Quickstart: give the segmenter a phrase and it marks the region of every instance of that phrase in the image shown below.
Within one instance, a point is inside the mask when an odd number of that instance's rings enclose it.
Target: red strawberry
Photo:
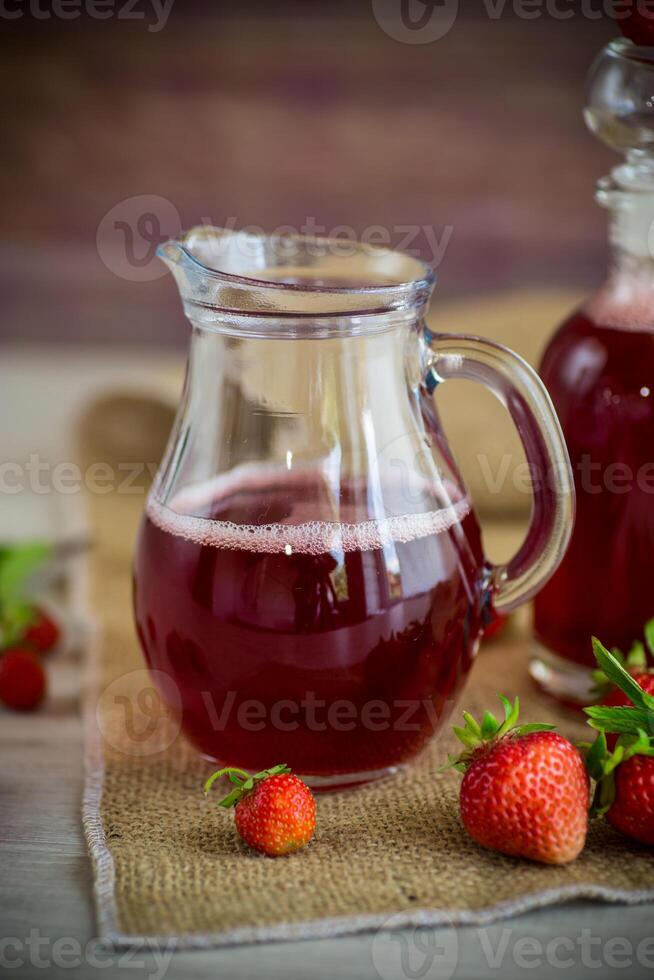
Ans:
[[[612,653],[593,637],[593,648],[598,664],[608,679],[619,688],[624,697],[624,702],[615,706],[603,704],[584,709],[590,718],[590,725],[599,730],[600,734],[592,746],[587,747],[586,765],[589,773],[597,783],[591,812],[593,816],[605,816],[612,825],[626,835],[647,844],[654,845],[654,723],[654,696],[643,688]],[[612,752],[608,749],[608,737],[613,741],[619,733]]]
[[[460,794],[460,810],[463,823],[470,836],[482,846],[508,854],[554,865],[565,864],[575,859],[584,847],[588,823],[589,781],[581,754],[573,744],[544,725],[516,726],[519,710],[518,698],[513,705],[501,696],[505,709],[505,720],[500,724],[488,711],[480,725],[465,712],[466,727],[453,729],[467,750],[452,764],[464,773]]]
[[[635,641],[626,657],[618,648],[613,648],[611,656],[630,674],[633,679],[646,693],[654,695],[654,671],[648,669],[648,659],[644,645],[639,641]],[[611,680],[601,668],[592,673],[595,684],[595,692],[601,699],[601,704],[608,707],[624,707],[632,705],[632,699]],[[650,621],[643,627],[648,647],[650,652],[654,643],[654,621]],[[612,749],[616,745],[618,736],[614,733],[607,733],[607,739],[608,747]]]
[[[626,835],[646,844],[654,846],[654,758],[646,755],[635,754],[619,765],[615,773],[615,799],[606,814],[607,820],[617,829]]]
[[[604,816],[618,831],[645,844],[654,845],[654,739],[641,730],[637,736],[625,734],[621,735],[613,752],[608,749],[605,735],[602,731],[596,741],[587,751],[587,769],[596,783],[596,787],[591,812],[592,817]]]
[[[24,642],[35,649],[42,654],[47,653],[54,649],[59,641],[60,635],[60,629],[58,625],[44,610],[39,608],[33,621],[26,631],[23,638]]]
[[[602,704],[609,706],[629,706],[631,702],[626,694],[618,689],[614,689],[602,699]],[[647,694],[654,695],[654,673],[650,672],[640,673],[632,674],[633,679]]]
[[[205,794],[219,777],[227,775],[236,786],[220,804],[223,808],[235,806],[235,819],[237,830],[244,841],[253,849],[269,856],[279,856],[297,851],[308,843],[314,835],[316,807],[315,800],[309,787],[285,765],[279,765],[252,776],[240,769],[226,768],[214,773],[205,784]]]
[[[602,699],[602,705],[609,707],[625,707],[630,706],[632,702],[626,694],[618,688],[615,688]],[[654,695],[654,673],[638,673],[632,675],[635,682],[648,694]],[[614,749],[618,740],[618,735],[614,733],[607,733],[606,735],[608,748]]]
[[[32,651],[18,646],[5,651],[0,659],[0,701],[6,706],[15,710],[29,711],[35,709],[42,701],[45,695],[46,683],[45,673],[41,664]]]
[[[625,0],[621,8],[621,16],[617,18],[622,33],[636,44],[642,46],[654,46],[654,0]]]

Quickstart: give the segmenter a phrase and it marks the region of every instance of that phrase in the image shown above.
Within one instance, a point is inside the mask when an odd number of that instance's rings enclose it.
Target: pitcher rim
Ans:
[[[435,271],[421,259],[390,247],[340,239],[332,236],[306,235],[295,233],[273,234],[201,227],[182,234],[177,238],[172,238],[157,247],[157,256],[168,263],[178,266],[181,257],[207,279],[254,290],[271,290],[276,296],[285,293],[291,296],[329,296],[343,300],[349,296],[353,297],[352,312],[363,313],[362,302],[369,297],[384,300],[368,308],[368,312],[378,312],[382,309],[397,309],[399,305],[410,305],[430,296],[438,279]],[[309,280],[297,282],[262,277],[258,269],[248,273],[229,271],[202,260],[189,245],[189,239],[194,235],[200,235],[207,241],[213,232],[216,240],[235,241],[241,239],[279,247],[287,243],[305,247],[317,246],[326,257],[331,254],[342,259],[356,255],[368,257],[371,262],[388,257],[416,266],[416,274],[413,278],[388,277],[388,281],[359,285],[321,283]],[[337,312],[347,315],[347,309],[343,304]]]

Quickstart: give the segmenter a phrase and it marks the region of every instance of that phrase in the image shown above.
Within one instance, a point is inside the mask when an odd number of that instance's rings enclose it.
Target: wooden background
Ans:
[[[402,240],[401,225],[430,225],[440,239],[446,225],[454,230],[440,270],[441,295],[455,297],[525,286],[590,287],[602,277],[605,258],[604,216],[593,200],[594,183],[613,160],[585,130],[581,117],[585,74],[594,56],[617,29],[609,20],[518,18],[507,1],[501,19],[488,17],[489,4],[466,2],[447,37],[426,45],[398,43],[380,29],[368,0],[257,3],[176,1],[166,27],[150,33],[144,21],[36,18],[28,14],[2,23],[3,129],[0,170],[5,199],[0,229],[1,339],[182,345],[187,336],[169,277],[133,282],[121,275],[119,258],[99,254],[95,236],[104,216],[121,201],[139,195],[158,195],[172,204],[185,227],[209,217],[217,225],[230,218],[239,226],[301,226],[308,218],[330,230],[344,223],[359,234],[372,224],[387,228],[395,245]],[[423,235],[418,241],[423,257],[431,258]],[[149,9],[150,0],[139,0],[136,11]]]

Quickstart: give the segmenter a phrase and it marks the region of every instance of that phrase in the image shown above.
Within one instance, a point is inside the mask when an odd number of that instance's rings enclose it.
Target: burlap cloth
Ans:
[[[130,559],[142,497],[98,498],[94,507],[96,539],[92,599],[100,633],[92,651],[87,697],[87,783],[84,810],[85,827],[95,871],[97,907],[101,934],[119,944],[133,937],[179,937],[179,945],[196,946],[337,935],[379,927],[392,915],[394,924],[476,923],[576,897],[636,903],[654,898],[654,853],[617,835],[604,821],[593,826],[582,858],[566,868],[552,868],[504,857],[477,847],[465,834],[458,819],[456,774],[436,772],[450,745],[442,738],[408,773],[368,788],[319,797],[317,834],[309,847],[294,856],[273,860],[250,853],[236,838],[232,815],[204,797],[200,787],[213,766],[199,758],[155,708],[132,628],[130,594]],[[522,696],[524,719],[559,722],[561,732],[576,736],[583,730],[578,721],[531,692],[526,677],[526,639],[517,636],[483,647],[463,699],[471,711],[497,707],[496,691]]]

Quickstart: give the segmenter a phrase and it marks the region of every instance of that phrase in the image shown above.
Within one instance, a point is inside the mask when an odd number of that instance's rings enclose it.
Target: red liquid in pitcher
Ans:
[[[537,638],[552,652],[583,665],[594,666],[590,637],[596,634],[606,645],[628,649],[654,611],[654,328],[647,323],[647,309],[600,304],[598,300],[592,314],[577,313],[561,328],[546,352],[540,373],[552,397],[563,428],[574,471],[577,496],[577,517],[571,544],[561,566],[535,600],[535,630]]]
[[[251,477],[212,493],[210,486],[178,496],[168,508],[151,501],[141,528],[135,567],[135,608],[139,636],[149,665],[172,676],[180,692],[184,731],[201,752],[223,763],[255,770],[284,761],[305,775],[367,774],[403,763],[419,752],[449,712],[470,668],[480,630],[482,557],[478,526],[465,498],[446,506],[429,497],[432,507],[408,516],[370,520],[366,489],[351,485],[338,489],[338,522],[324,482],[294,474],[264,483]]]

